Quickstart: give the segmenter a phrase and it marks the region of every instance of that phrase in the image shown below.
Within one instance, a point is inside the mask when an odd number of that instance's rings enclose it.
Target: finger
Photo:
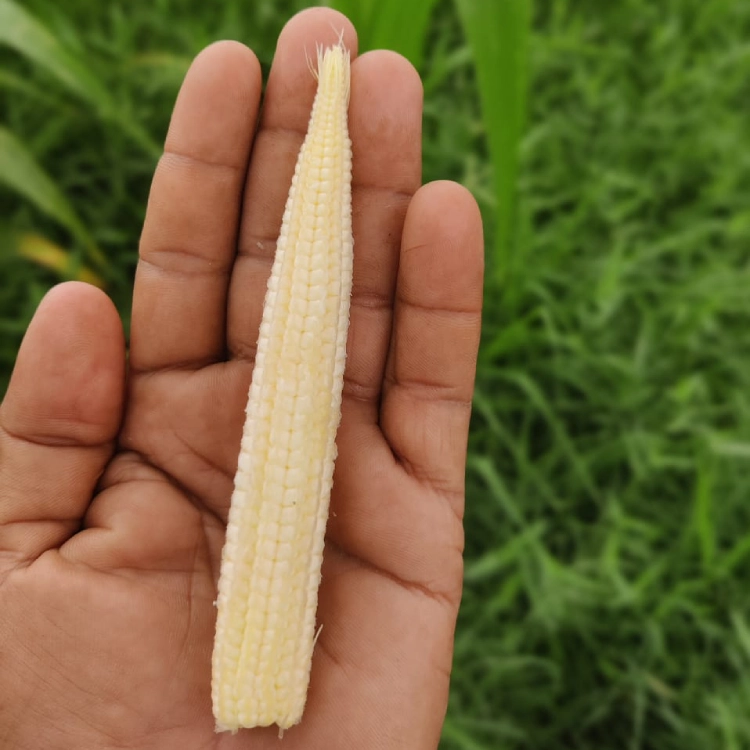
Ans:
[[[458,502],[462,502],[467,439],[481,322],[483,267],[483,240],[481,216],[475,201],[467,190],[452,182],[436,182],[423,187],[412,200],[405,222],[396,294],[394,328],[386,374],[381,414],[381,428],[394,453],[410,473]]]
[[[421,183],[421,163],[422,85],[418,73],[406,59],[392,52],[377,51],[364,54],[353,66],[350,114],[350,126],[353,145],[353,195],[354,266],[344,394],[350,402],[365,403],[373,424],[376,420],[392,324],[393,304],[401,237],[408,204]]]
[[[198,56],[189,70],[177,100],[162,157],[154,176],[142,238],[134,292],[131,337],[131,366],[138,372],[174,367],[197,367],[225,356],[226,299],[229,276],[235,255],[242,192],[257,116],[261,87],[260,65],[253,52],[239,43],[223,42],[210,46]]]
[[[122,412],[125,361],[123,332],[119,317],[110,299],[93,287],[73,282],[56,287],[44,298],[31,323],[21,347],[7,394],[0,408],[0,553],[31,560],[46,550],[59,545],[78,529],[98,479],[111,455]]]
[[[315,57],[316,45],[331,45],[337,43],[343,32],[343,42],[354,58],[357,44],[354,28],[345,16],[329,8],[311,8],[299,13],[288,22],[280,34],[269,76],[260,125],[256,138],[245,193],[243,216],[240,229],[238,257],[234,267],[230,289],[227,338],[229,351],[234,358],[253,360],[267,284],[286,201],[298,153],[305,135],[317,84],[307,62]]]

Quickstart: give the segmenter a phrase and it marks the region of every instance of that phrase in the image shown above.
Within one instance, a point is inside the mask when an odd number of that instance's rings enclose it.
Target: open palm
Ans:
[[[252,749],[279,747],[276,728],[215,734],[209,689],[217,577],[263,298],[293,167],[305,131],[315,84],[307,65],[317,43],[333,43],[341,29],[354,57],[356,34],[344,17],[327,9],[313,9],[292,18],[280,37],[260,117],[261,70],[253,52],[235,42],[214,44],[196,59],[182,87],[150,197],[134,293],[130,355],[126,366],[121,321],[102,292],[75,282],[50,291],[29,327],[0,416],[0,748],[69,748]],[[350,126],[354,152],[353,203],[355,266],[343,412],[318,611],[323,629],[316,646],[304,721],[284,735],[285,748],[436,748],[447,701],[454,626],[461,592],[463,486],[466,443],[480,321],[483,235],[476,205],[465,189],[447,181],[421,187],[421,84],[410,64],[391,52],[372,52],[353,60]]]

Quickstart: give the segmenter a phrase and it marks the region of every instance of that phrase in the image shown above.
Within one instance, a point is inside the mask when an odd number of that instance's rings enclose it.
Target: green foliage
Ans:
[[[26,148],[11,132],[0,126],[0,180],[46,214],[58,221],[72,233],[88,250],[92,258],[100,264],[105,263],[100,252],[93,242],[86,228],[65,196],[50,177],[46,174]]]
[[[456,178],[473,190],[487,219],[490,268],[467,477],[466,585],[457,634],[455,664],[444,750],[740,750],[750,747],[750,601],[746,582],[750,573],[750,268],[750,148],[750,5],[734,1],[556,0],[536,4],[530,26],[522,0],[350,4],[364,46],[394,47],[418,63],[425,85],[424,178]],[[86,240],[59,212],[62,204],[106,257],[105,281],[127,321],[137,243],[155,157],[131,128],[142,129],[152,143],[162,140],[180,80],[193,54],[216,38],[237,38],[254,47],[267,69],[280,26],[304,1],[158,0],[148,3],[23,0],[33,31],[9,33],[8,0],[0,0],[0,57],[0,183],[0,392],[27,321],[55,275],[8,251],[13,234],[37,233],[80,253]],[[517,169],[515,140],[525,120]]]
[[[0,0],[0,45],[8,45],[45,70],[73,93],[81,97],[103,118],[111,124],[124,130],[143,148],[153,155],[158,155],[158,148],[155,143],[136,121],[128,117],[127,113],[120,110],[99,78],[92,73],[84,61],[68,51],[46,27],[13,0]]]
[[[733,3],[676,2],[658,6],[631,0],[625,3],[561,2],[539,7],[531,43],[530,121],[521,153],[518,231],[514,239],[512,273],[502,287],[489,278],[468,476],[467,581],[459,629],[447,748],[473,747],[463,737],[488,748],[622,748],[644,750],[750,747],[750,723],[742,707],[750,689],[747,646],[740,635],[750,616],[746,579],[750,573],[749,436],[750,432],[750,307],[746,195],[750,185],[747,151],[750,7]]]
[[[495,252],[488,258],[490,271],[501,278],[509,274],[511,241],[514,225],[519,149],[525,120],[528,79],[528,48],[532,0],[453,0],[452,4],[461,23],[463,36],[451,39],[452,55],[463,59],[463,52],[468,52],[473,65],[481,108],[481,126],[492,166],[494,179],[491,209],[487,214],[495,240]],[[360,50],[383,48],[394,49],[405,56],[420,70],[424,68],[424,46],[434,25],[435,0],[331,0],[331,6],[345,13],[359,29]],[[436,75],[439,81],[446,72],[433,57],[426,73]],[[438,48],[447,38],[438,38]],[[451,22],[455,23],[455,16],[450,13]]]
[[[107,110],[110,106],[109,95],[99,79],[89,70],[85,63],[66,50],[56,37],[36,18],[13,0],[0,0],[0,44],[9,46],[44,69],[67,88],[87,101],[98,109]]]
[[[494,172],[495,209],[494,213],[495,255],[490,258],[489,271],[501,278],[507,275],[510,262],[511,238],[514,226],[515,200],[518,172],[519,142],[522,136],[525,118],[528,70],[528,46],[531,15],[531,0],[455,0],[474,62],[485,131]]]
[[[405,56],[419,69],[423,63],[423,53],[431,14],[436,4],[436,0],[411,0],[407,3],[403,0],[332,0],[330,5],[345,14],[355,25],[358,30],[360,51],[386,48],[394,50]]]

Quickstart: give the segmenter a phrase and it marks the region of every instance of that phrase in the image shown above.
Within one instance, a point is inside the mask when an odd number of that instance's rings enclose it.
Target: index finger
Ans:
[[[261,79],[259,62],[252,51],[237,42],[219,42],[200,53],[189,70],[178,97],[162,157],[154,177],[140,247],[133,302],[130,366],[137,372],[179,367],[199,367],[224,357],[225,346],[226,295],[231,268],[234,261],[242,193],[260,99]]]

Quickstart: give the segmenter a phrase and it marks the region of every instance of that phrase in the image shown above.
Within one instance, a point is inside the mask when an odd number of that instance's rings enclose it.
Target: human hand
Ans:
[[[237,43],[218,43],[199,54],[182,87],[150,197],[134,291],[131,345],[127,368],[121,322],[112,304],[100,291],[79,283],[62,284],[46,296],[26,334],[0,415],[0,749],[98,748],[259,750],[279,747],[276,727],[215,735],[210,693],[217,577],[264,292],[288,188],[315,90],[304,53],[335,41],[340,28],[354,59],[356,34],[342,15],[319,7],[293,17],[280,36],[257,133],[261,78],[254,53]],[[284,748],[436,748],[446,708],[455,621],[461,593],[465,454],[480,323],[483,256],[482,227],[476,204],[466,190],[450,182],[421,185],[421,83],[409,63],[391,52],[371,52],[353,61],[350,128],[353,145],[354,280],[343,412],[317,614],[324,628],[316,644],[308,701],[302,723],[284,733]]]

